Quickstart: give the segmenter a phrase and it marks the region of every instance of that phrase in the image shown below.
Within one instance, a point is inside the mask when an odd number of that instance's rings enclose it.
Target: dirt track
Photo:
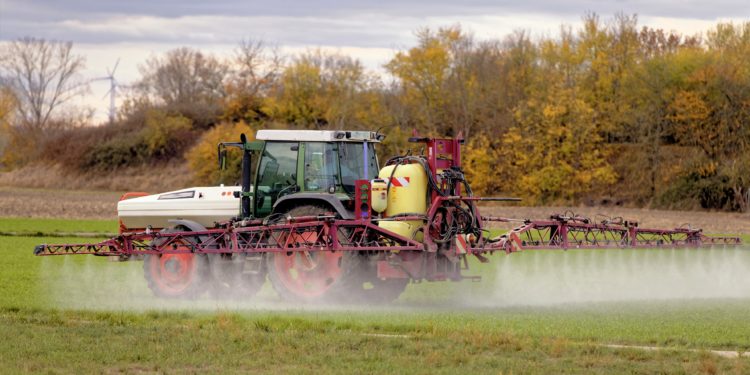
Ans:
[[[690,211],[672,211],[611,207],[523,207],[508,205],[482,207],[483,216],[498,216],[522,219],[529,218],[541,219],[548,218],[550,214],[571,211],[598,221],[603,218],[596,214],[605,214],[610,217],[620,216],[628,220],[638,221],[643,227],[673,228],[688,223],[695,228],[703,228],[706,232],[717,233],[750,233],[750,214]],[[83,219],[116,219],[116,204],[122,192],[92,191],[80,191],[28,189],[0,187],[0,217],[29,217]],[[514,225],[504,224],[503,229]]]
[[[76,191],[14,188],[0,187],[0,217],[25,217],[79,219],[116,219],[116,208],[117,202],[122,193],[118,192],[84,191]]]

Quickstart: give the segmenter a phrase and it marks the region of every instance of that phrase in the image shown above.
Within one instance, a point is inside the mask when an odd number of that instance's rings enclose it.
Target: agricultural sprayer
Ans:
[[[534,249],[569,249],[691,247],[740,244],[740,238],[705,236],[699,228],[649,229],[628,221],[611,219],[597,222],[575,215],[554,215],[544,220],[519,220],[481,215],[476,203],[484,201],[507,201],[513,198],[475,197],[461,167],[461,139],[410,138],[423,149],[423,154],[392,157],[380,169],[374,146],[385,138],[375,132],[259,130],[255,141],[247,141],[244,135],[239,142],[218,144],[219,168],[225,167],[228,147],[242,150],[242,186],[193,188],[119,201],[120,235],[103,242],[86,244],[38,245],[33,252],[37,255],[91,254],[143,261],[144,275],[153,293],[166,297],[194,297],[208,291],[216,295],[253,296],[268,279],[282,298],[295,301],[337,300],[342,301],[389,301],[397,298],[410,282],[464,280],[470,255],[485,263],[493,252],[510,253]],[[494,222],[515,223],[515,229],[492,237],[487,224]]]

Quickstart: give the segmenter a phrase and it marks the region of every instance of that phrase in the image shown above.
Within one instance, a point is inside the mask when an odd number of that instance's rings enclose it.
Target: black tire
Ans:
[[[212,254],[208,257],[211,276],[211,283],[210,292],[212,297],[221,299],[232,298],[240,298],[238,299],[250,298],[256,295],[260,290],[265,282],[267,272],[265,262],[262,254],[238,254]]]
[[[148,286],[156,296],[164,298],[189,299],[197,298],[205,292],[207,284],[208,266],[205,254],[146,254],[144,258],[143,266],[145,278]],[[181,227],[162,230],[162,233],[171,233],[188,230]],[[156,238],[155,243],[164,243],[165,239]]]

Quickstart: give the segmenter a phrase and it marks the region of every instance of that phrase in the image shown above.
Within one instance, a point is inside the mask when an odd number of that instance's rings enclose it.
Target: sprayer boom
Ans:
[[[108,256],[127,256],[151,254],[186,254],[301,252],[336,251],[428,251],[423,243],[397,235],[370,222],[358,220],[338,220],[333,217],[310,216],[291,218],[284,224],[264,225],[259,221],[244,227],[227,226],[223,228],[206,230],[163,233],[157,232],[144,232],[126,233],[98,244],[76,244],[40,245],[35,248],[34,255],[90,254]],[[741,244],[740,237],[705,236],[700,229],[681,228],[669,229],[656,229],[640,228],[635,222],[609,223],[591,223],[587,218],[553,215],[547,220],[523,220],[523,224],[499,236],[478,241],[465,236],[456,238],[455,255],[469,254],[482,255],[489,252],[500,251],[508,253],[526,250],[559,249],[651,248],[686,248]],[[513,222],[519,220],[499,217],[482,217],[482,222]],[[390,221],[402,221],[425,220],[417,216],[404,216]],[[306,233],[315,233],[303,241],[299,241],[299,236]]]

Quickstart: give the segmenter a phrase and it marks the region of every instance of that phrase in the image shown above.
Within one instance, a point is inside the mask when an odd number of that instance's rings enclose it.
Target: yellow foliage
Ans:
[[[477,174],[485,173],[495,179],[502,169],[510,175],[503,180],[511,182],[510,191],[521,196],[527,203],[536,204],[562,203],[578,200],[590,194],[595,193],[615,182],[617,176],[607,161],[607,146],[599,136],[592,118],[593,112],[586,102],[576,98],[575,92],[559,86],[547,93],[548,99],[544,104],[537,100],[530,100],[516,111],[517,125],[512,128],[510,133],[504,137],[502,145],[502,156],[494,156],[490,150],[486,156],[498,161],[496,165]]]
[[[0,88],[0,128],[3,128],[9,126],[12,120],[13,115],[17,105],[16,98],[10,90],[6,88]]]
[[[184,138],[180,134],[190,132],[192,127],[192,122],[186,117],[179,115],[168,115],[162,111],[150,110],[147,114],[143,134],[149,154],[156,157],[170,155],[172,151],[179,148],[175,143]]]
[[[669,117],[672,121],[689,124],[694,128],[709,117],[710,110],[704,101],[695,92],[679,91],[672,103],[673,114]]]
[[[420,125],[421,130],[433,131],[438,124],[441,113],[445,111],[445,107],[451,90],[446,85],[455,57],[451,52],[451,47],[466,38],[458,26],[449,28],[440,28],[436,34],[428,29],[421,30],[418,34],[419,45],[404,52],[398,52],[395,56],[385,67],[393,76],[399,78],[404,91],[401,99],[407,107],[414,110],[415,123]],[[466,89],[470,92],[472,81],[470,76],[466,83]]]
[[[16,165],[23,159],[25,147],[30,146],[12,126],[13,119],[17,104],[16,99],[12,92],[6,88],[0,88],[0,170]]]
[[[241,134],[245,134],[248,140],[254,139],[256,129],[242,122],[236,123],[222,123],[209,130],[204,133],[194,147],[189,150],[185,156],[196,183],[205,184],[211,184],[222,183],[233,184],[239,181],[241,174],[241,152],[235,149],[230,149],[228,152],[226,165],[227,169],[224,171],[219,170],[217,158],[217,146],[219,142],[238,142]]]
[[[324,118],[325,107],[322,102],[320,68],[309,61],[302,59],[287,67],[282,74],[282,81],[283,89],[280,95],[269,102],[269,112],[273,117],[293,124],[305,126],[316,125]]]
[[[324,53],[320,51],[312,51],[298,57],[284,69],[280,81],[281,85],[275,88],[275,92],[263,102],[263,111],[277,121],[303,128],[321,128],[350,129],[366,128],[375,129],[387,123],[389,116],[383,105],[376,77],[366,74],[360,62],[345,56]]]
[[[263,116],[262,111],[266,101],[262,95],[254,92],[243,91],[243,88],[233,83],[229,83],[225,85],[226,96],[223,101],[223,112],[222,119],[229,121],[246,121],[246,122],[259,120]]]
[[[500,184],[495,172],[496,168],[495,165],[498,158],[494,148],[490,143],[487,137],[479,137],[471,140],[465,149],[462,156],[467,178],[474,192],[481,195],[491,195],[500,188]]]

